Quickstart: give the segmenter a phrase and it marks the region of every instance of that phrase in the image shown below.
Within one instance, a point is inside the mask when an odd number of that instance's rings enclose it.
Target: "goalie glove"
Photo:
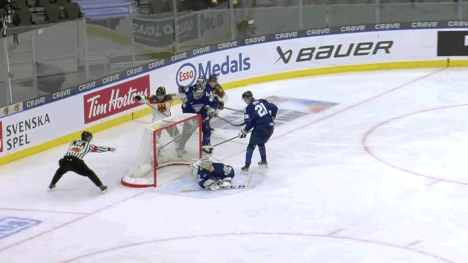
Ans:
[[[210,107],[206,107],[206,113],[207,115],[210,119],[214,117],[215,114],[215,110]]]
[[[239,134],[238,137],[242,139],[242,138],[246,138],[247,134],[247,131],[243,130],[245,129],[242,129]]]
[[[220,182],[217,180],[208,179],[203,185],[204,185],[205,189],[212,190],[210,191],[215,191],[220,189]]]

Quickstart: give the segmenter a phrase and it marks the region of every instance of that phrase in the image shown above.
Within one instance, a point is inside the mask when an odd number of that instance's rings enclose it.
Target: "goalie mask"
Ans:
[[[199,99],[203,97],[205,88],[206,86],[205,79],[201,78],[200,77],[197,81],[196,87],[193,93],[193,95],[195,99]]]
[[[212,165],[212,162],[209,157],[202,157],[204,158],[200,159],[200,163],[199,165],[200,169],[205,170],[210,170]]]
[[[158,101],[162,101],[166,95],[166,91],[165,87],[162,86],[158,87],[158,88],[156,92],[156,96],[158,100]]]
[[[242,94],[242,98],[245,103],[248,104],[255,100],[251,91],[247,91]]]
[[[91,141],[93,137],[92,133],[88,132],[89,131],[84,131],[81,135],[81,139],[84,141],[91,142]]]

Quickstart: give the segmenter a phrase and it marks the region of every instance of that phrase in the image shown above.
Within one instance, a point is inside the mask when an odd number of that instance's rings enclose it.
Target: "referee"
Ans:
[[[74,140],[70,145],[64,157],[58,161],[60,166],[56,172],[50,184],[49,189],[55,188],[57,183],[66,172],[72,171],[80,175],[88,177],[91,181],[103,191],[107,190],[107,186],[103,185],[102,183],[95,173],[84,163],[83,158],[87,153],[94,152],[101,153],[110,151],[115,153],[116,149],[111,147],[105,147],[97,146],[90,144],[93,136],[90,132],[84,131],[81,135],[81,140]]]

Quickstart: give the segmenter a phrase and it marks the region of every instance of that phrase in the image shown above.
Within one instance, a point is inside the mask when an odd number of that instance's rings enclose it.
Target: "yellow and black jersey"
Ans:
[[[218,98],[223,98],[225,95],[225,93],[223,89],[220,84],[217,83],[217,84],[213,86],[215,87],[211,87],[208,83],[208,86],[212,88],[213,92],[213,95]]]

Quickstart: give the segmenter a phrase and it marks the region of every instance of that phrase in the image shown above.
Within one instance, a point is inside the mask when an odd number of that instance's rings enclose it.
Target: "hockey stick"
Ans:
[[[243,113],[243,111],[241,110],[237,110],[232,108],[226,107],[223,108],[226,109],[237,112]]]
[[[241,189],[245,189],[247,186],[244,184],[240,185],[232,185],[224,187],[219,187],[221,188],[217,191],[222,190],[226,190]],[[200,189],[185,189],[180,191],[183,192],[193,192],[206,191],[210,191],[203,188],[198,188]]]
[[[232,123],[229,121],[219,116],[216,118],[218,118],[230,124],[231,125],[238,127],[241,126],[245,125],[245,122],[244,122],[240,124],[236,124]]]
[[[151,105],[149,103],[145,102],[146,105],[150,106],[150,107],[164,115],[164,116],[169,117],[168,115],[167,115],[155,108]]]
[[[236,137],[231,138],[219,143],[212,146],[213,148],[219,145],[223,144],[227,142],[235,139],[239,137],[238,136],[234,136]]]

